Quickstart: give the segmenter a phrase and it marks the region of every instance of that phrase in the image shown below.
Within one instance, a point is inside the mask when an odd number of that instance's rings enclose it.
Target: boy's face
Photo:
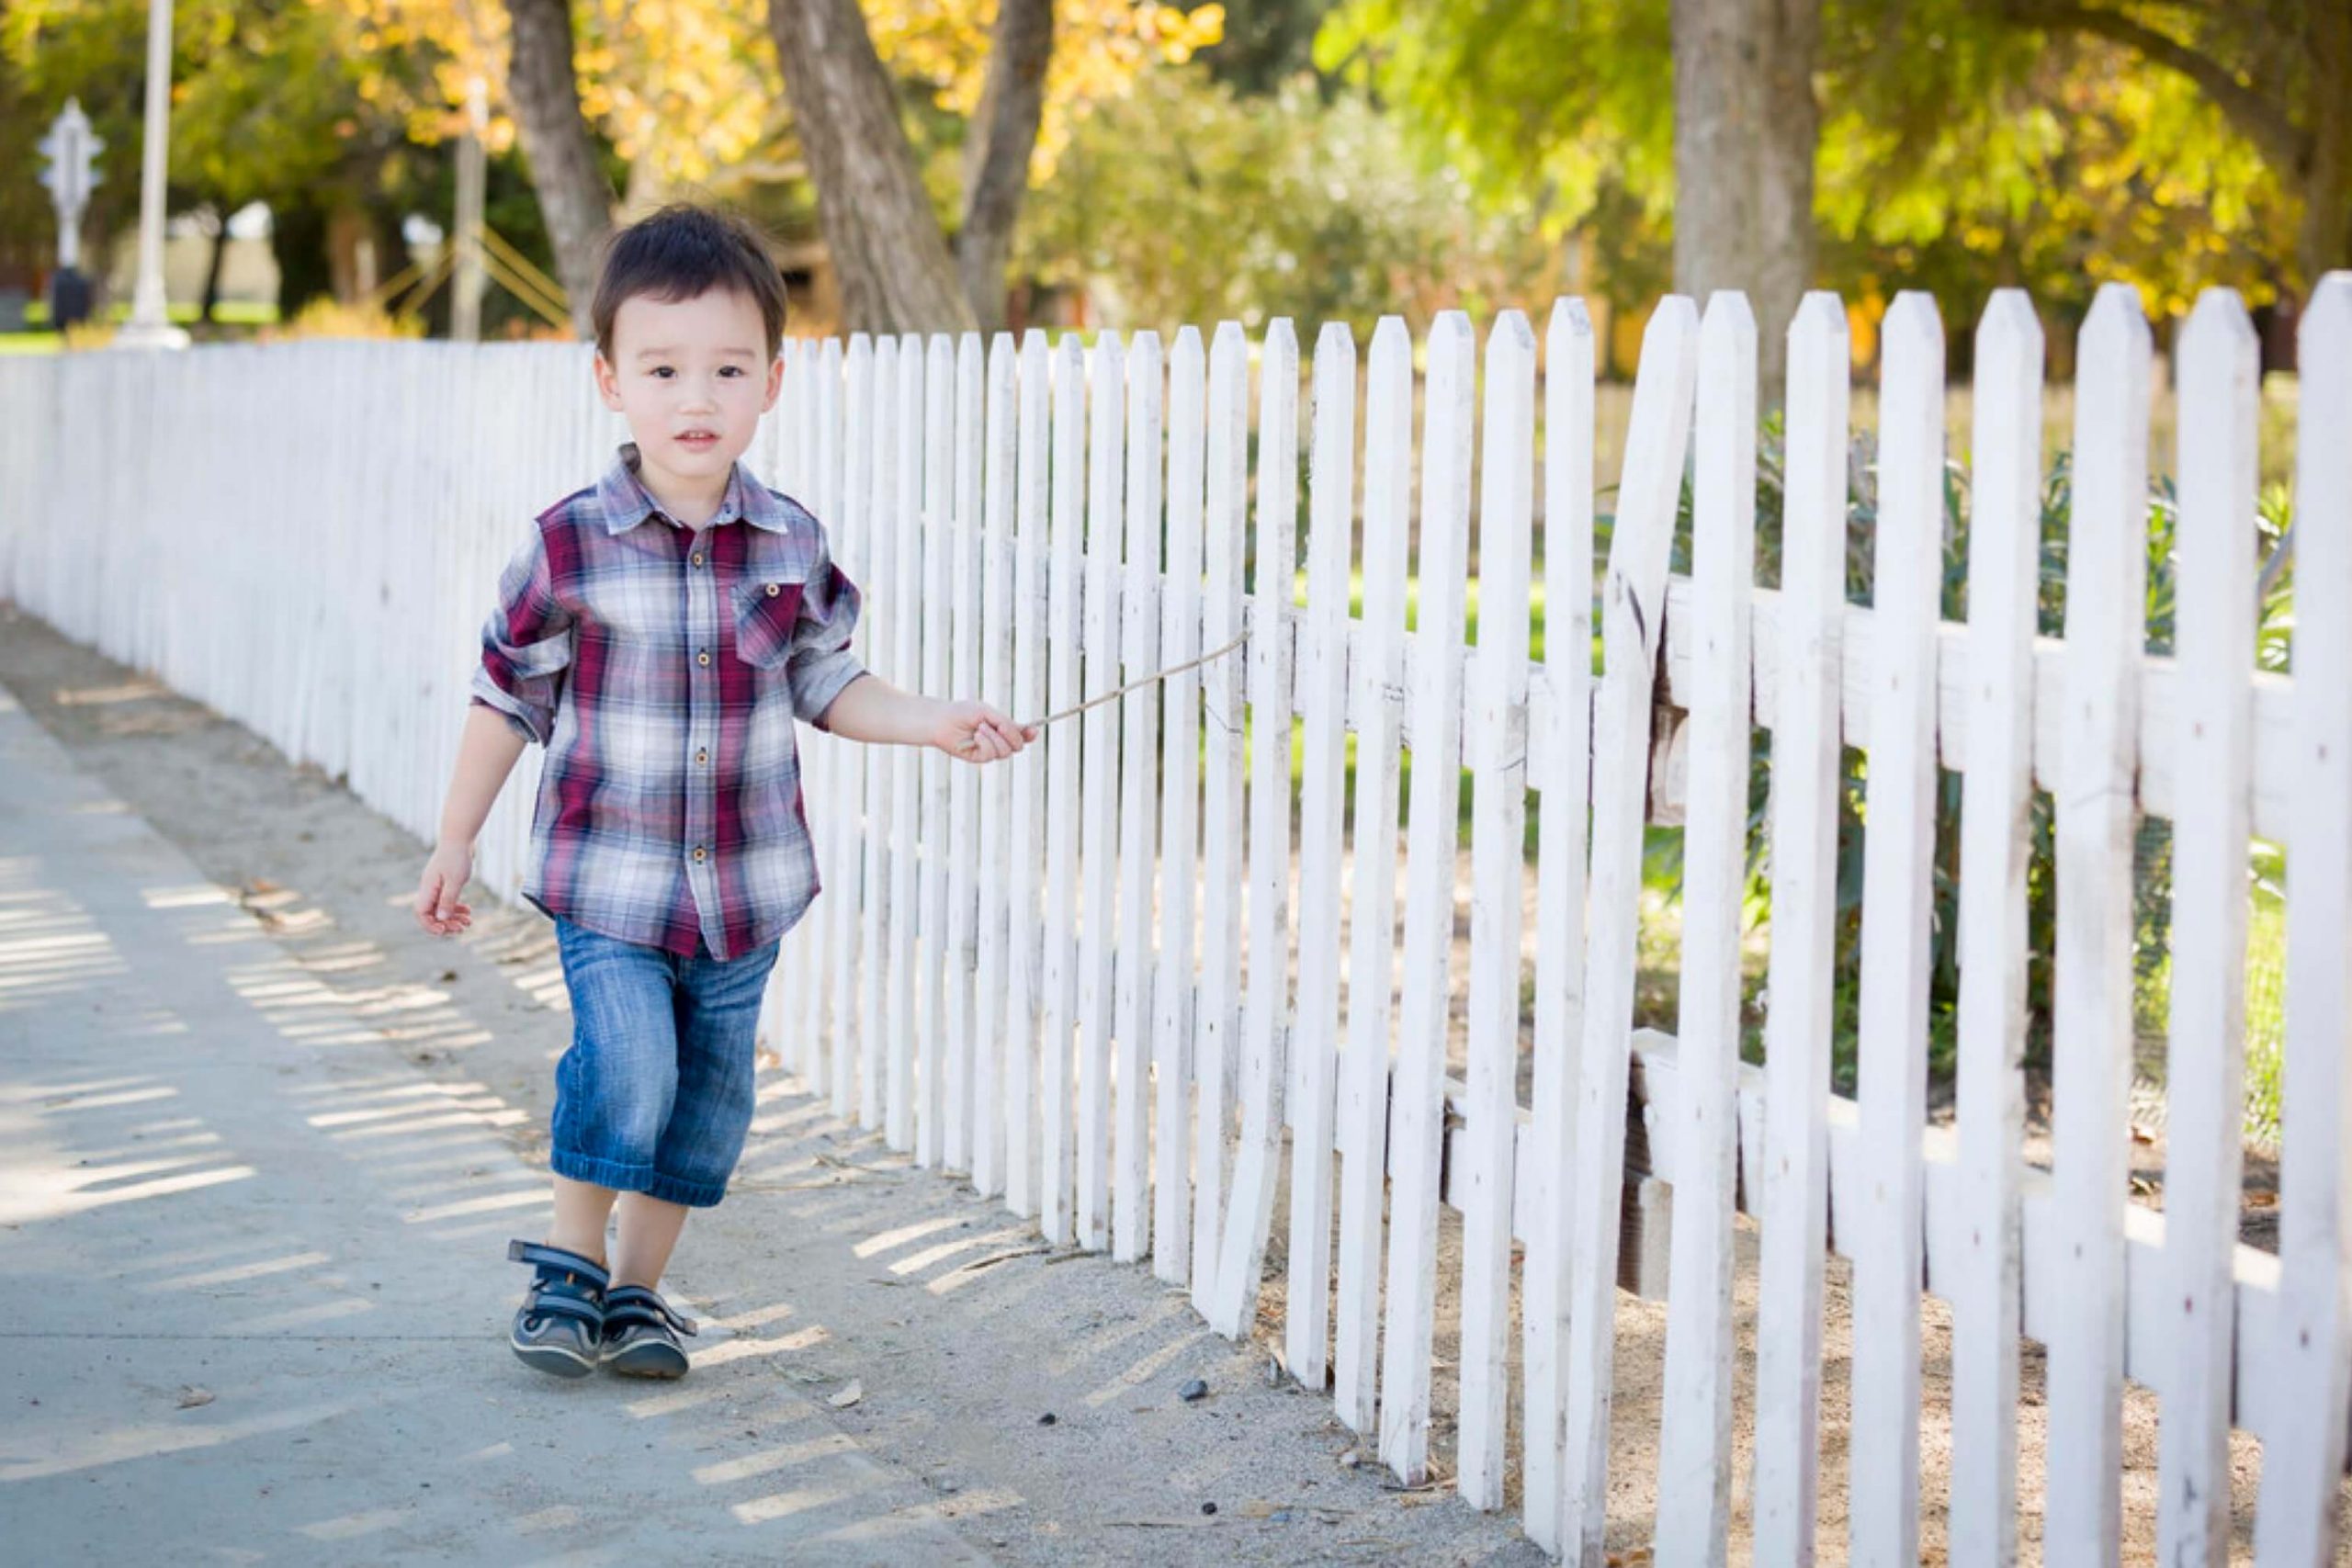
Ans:
[[[783,364],[772,352],[762,313],[747,294],[718,288],[689,299],[672,300],[632,295],[616,311],[611,336],[612,362],[598,355],[595,364],[596,381],[606,406],[624,414],[643,462],[662,477],[695,486],[720,483],[752,439],[760,416],[775,403]]]

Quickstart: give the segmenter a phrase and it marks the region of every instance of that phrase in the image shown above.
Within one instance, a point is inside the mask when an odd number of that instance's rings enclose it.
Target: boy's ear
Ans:
[[[623,407],[618,393],[616,373],[600,352],[594,358],[594,378],[605,407],[618,412]]]
[[[779,396],[784,366],[780,353],[772,358],[768,367],[767,379],[763,412],[772,411]]]

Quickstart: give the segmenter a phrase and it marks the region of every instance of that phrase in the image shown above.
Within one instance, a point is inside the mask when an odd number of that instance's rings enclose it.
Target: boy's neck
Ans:
[[[732,469],[713,480],[687,480],[661,469],[640,456],[638,471],[639,481],[670,518],[691,530],[698,532],[714,519],[723,502]]]

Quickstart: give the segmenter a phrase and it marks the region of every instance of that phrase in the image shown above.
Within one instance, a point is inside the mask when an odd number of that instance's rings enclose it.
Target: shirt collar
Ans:
[[[639,478],[640,451],[635,443],[621,443],[613,464],[599,480],[595,491],[609,534],[618,535],[654,515],[668,516]],[[789,515],[783,504],[738,461],[732,466],[726,489],[711,525],[739,519],[772,532],[785,533],[789,531]]]

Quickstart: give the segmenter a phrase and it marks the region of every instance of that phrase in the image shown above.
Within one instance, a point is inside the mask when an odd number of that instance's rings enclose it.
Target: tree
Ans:
[[[854,0],[770,0],[769,23],[851,327],[869,331],[992,327],[1002,316],[1003,265],[1026,189],[1048,173],[1075,118],[1124,92],[1151,60],[1182,61],[1219,37],[1224,9],[1213,4],[1192,10],[1110,0],[1001,0],[992,24],[984,27],[988,0],[877,4],[870,14]],[[943,197],[927,154],[961,140],[962,195]],[[929,88],[911,114],[901,112],[902,88]],[[954,117],[934,133],[930,108]],[[944,210],[957,215],[952,247]]]
[[[2301,204],[2295,254],[2300,284],[2308,290],[2328,268],[2352,264],[2352,8],[2336,0],[2291,0],[2283,4],[2197,6],[2075,4],[2070,0],[2005,0],[2006,15],[2014,24],[2047,34],[2079,34],[2108,39],[2191,82],[2262,155]]]
[[[1715,289],[1747,290],[1756,315],[1762,384],[1776,390],[1783,380],[1786,333],[1814,272],[1815,159],[1820,117],[1812,84],[1822,0],[1670,0],[1674,88],[1674,274],[1676,288],[1702,301]]]
[[[1372,85],[1416,125],[1427,157],[1463,164],[1488,201],[1539,191],[1549,228],[1623,246],[1628,209],[1673,230],[1675,287],[1696,294],[1732,282],[1756,297],[1767,350],[1792,290],[1831,281],[1879,294],[1939,278],[1973,288],[1989,279],[2076,287],[2084,274],[2132,276],[2158,310],[2197,283],[2256,279],[2256,293],[2304,287],[2352,252],[2351,7],[2315,0],[2243,8],[2105,0],[1534,0],[1511,7],[1474,0],[1348,0],[1317,36],[1317,63]]]
[[[1001,325],[1005,272],[1014,225],[1029,184],[1029,169],[1043,114],[1046,71],[1053,52],[1053,0],[1001,0],[985,86],[965,149],[965,213],[957,242],[960,286],[978,325],[989,331]]]
[[[613,192],[599,164],[581,101],[573,58],[574,40],[569,0],[504,0],[512,30],[507,85],[576,332],[587,337],[599,254],[612,226]]]
[[[1617,189],[1672,228],[1674,288],[1702,297],[1714,288],[1744,288],[1757,306],[1766,386],[1778,386],[1785,327],[1813,271],[1813,156],[1819,119],[1813,84],[1822,0],[1537,0],[1510,7],[1475,0],[1351,0],[1328,20],[1317,42],[1317,63],[1375,87],[1423,127],[1433,155],[1469,161],[1476,184],[1492,198],[1520,186],[1539,188],[1555,237],[1587,218]]]
[[[871,331],[951,331],[973,328],[977,321],[961,290],[943,231],[930,206],[897,105],[895,88],[876,51],[857,0],[770,0],[770,24],[811,178],[819,191],[819,213],[828,250],[842,287],[848,326]]]

